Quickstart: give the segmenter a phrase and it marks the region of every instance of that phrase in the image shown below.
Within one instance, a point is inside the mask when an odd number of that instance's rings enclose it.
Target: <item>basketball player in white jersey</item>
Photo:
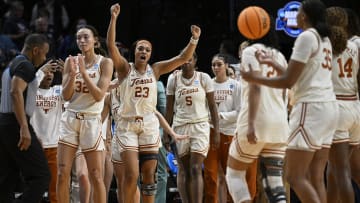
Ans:
[[[115,87],[118,83],[117,79],[112,81],[113,90],[111,89],[110,97],[111,109],[111,113],[115,123],[114,134],[112,141],[112,160],[115,170],[116,174],[115,175],[116,177],[118,193],[117,194],[118,202],[123,202],[123,190],[126,186],[123,181],[125,176],[124,171],[124,165],[120,155],[121,146],[117,144],[117,139],[116,132],[117,126],[121,118],[120,115],[120,101],[118,100],[120,93],[119,87]],[[185,138],[188,136],[181,135],[177,135],[169,125],[165,119],[161,114],[161,113],[156,111],[155,113],[159,120],[160,126],[170,135],[175,139],[180,138]],[[140,202],[140,193],[138,187],[134,196],[134,202],[136,203]]]
[[[57,172],[57,149],[59,137],[59,126],[63,109],[63,104],[61,96],[62,86],[60,85],[51,86],[54,76],[54,72],[50,71],[45,71],[43,78],[36,77],[40,84],[36,92],[36,104],[32,115],[30,121],[39,140],[41,141],[51,174],[50,184],[48,189],[49,193],[49,199],[51,203],[57,202],[56,192]],[[63,69],[63,61],[59,61],[61,64]]]
[[[258,161],[256,158],[248,168],[247,167],[246,174],[246,179],[249,191],[251,197],[254,201],[255,197],[260,200],[262,198],[262,194],[264,194],[264,198],[266,198],[264,193],[257,193],[258,188],[257,187]],[[241,84],[241,74],[240,76],[241,59],[243,50],[250,45],[250,41],[245,40],[240,43],[238,47],[238,53],[239,63],[237,64],[231,64],[229,65],[235,68],[235,70],[236,80]]]
[[[166,117],[169,122],[177,133],[182,134],[188,134],[191,138],[176,143],[178,166],[178,172],[177,183],[182,201],[185,203],[189,202],[200,203],[203,199],[203,188],[202,165],[205,158],[210,147],[210,143],[212,148],[217,149],[220,141],[218,121],[218,113],[214,97],[214,90],[212,80],[208,74],[196,71],[196,65],[197,57],[194,52],[193,58],[181,66],[181,71],[176,71],[168,78],[167,89],[167,96]],[[214,127],[214,132],[210,142],[209,112],[211,116],[211,121]]]
[[[228,156],[229,147],[235,133],[237,118],[241,107],[240,102],[241,91],[239,82],[231,78],[231,77],[228,73],[229,65],[227,55],[221,54],[216,54],[212,59],[212,70],[215,76],[212,80],[214,88],[214,95],[218,110],[219,120],[220,142],[218,149],[209,149],[207,156],[204,161],[204,180],[205,202],[213,203],[220,202],[227,202],[227,188],[225,178],[226,167]],[[210,137],[214,131],[211,125],[210,132]]]
[[[232,195],[234,202],[251,202],[251,198],[245,177],[246,177],[246,171],[255,159],[259,159],[261,176],[263,187],[270,203],[286,203],[286,193],[282,179],[283,169],[283,162],[289,130],[287,118],[287,98],[286,90],[267,87],[241,80],[241,110],[237,122],[236,135],[230,146],[226,174],[226,178],[230,194]],[[276,49],[278,46],[276,34],[272,22],[270,30],[266,35],[260,39],[255,41],[249,46],[243,50],[241,58],[242,68],[247,69],[252,68],[254,74],[267,78],[273,78],[280,74],[287,66],[286,60],[282,53]],[[285,68],[278,70],[266,64],[261,64],[257,61],[256,56],[258,52],[270,54],[275,62]]]
[[[347,30],[348,36],[350,41],[355,43],[360,53],[360,21],[358,16],[357,13],[350,9],[346,9],[348,18],[348,23]],[[356,185],[360,186],[360,173],[354,172],[360,170],[360,148],[354,148],[350,157],[350,161],[351,169],[352,173],[351,173],[353,180],[358,184]],[[357,76],[358,86],[358,92],[360,92],[360,70]]]
[[[124,187],[124,202],[129,203],[133,201],[134,194],[136,190],[139,170],[141,174],[140,179],[142,196],[143,203],[154,202],[157,187],[156,182],[156,170],[158,149],[161,145],[159,130],[159,121],[155,114],[157,98],[157,81],[161,75],[170,72],[190,59],[195,50],[201,32],[200,28],[195,25],[191,26],[191,40],[180,54],[168,60],[157,62],[151,66],[148,64],[152,51],[152,44],[147,40],[139,40],[135,42],[134,51],[134,55],[130,54],[134,59],[134,63],[129,63],[120,53],[115,44],[116,32],[116,24],[117,18],[120,13],[120,4],[115,4],[110,8],[111,18],[107,35],[107,43],[110,55],[114,62],[114,66],[118,74],[118,78],[120,82],[120,119],[117,130],[117,143],[121,149],[121,158],[124,162],[126,187]]]
[[[71,168],[76,151],[80,148],[85,157],[88,169],[89,177],[93,192],[92,198],[94,202],[106,202],[106,195],[103,177],[103,151],[105,147],[101,134],[102,123],[101,120],[101,114],[104,104],[104,96],[108,88],[111,78],[113,70],[113,65],[112,60],[95,53],[95,48],[99,43],[99,35],[94,27],[86,25],[78,30],[76,34],[77,44],[82,53],[77,56],[70,56],[66,59],[65,64],[63,78],[63,96],[64,100],[69,102],[65,112],[63,113],[60,128],[60,137],[58,149],[58,178],[57,191],[58,199],[60,203],[69,201],[69,185]]]
[[[327,9],[327,19],[328,23],[334,26],[337,26],[337,33],[338,37],[331,41],[333,46],[342,46],[344,50],[340,53],[335,53],[336,49],[333,49],[332,72],[332,79],[336,96],[337,102],[339,106],[339,118],[337,127],[334,136],[332,145],[330,150],[329,159],[327,170],[328,179],[327,183],[327,198],[329,203],[346,202],[355,202],[354,194],[351,182],[350,160],[349,160],[352,147],[356,147],[359,145],[360,137],[360,106],[358,94],[358,83],[357,78],[359,70],[359,59],[358,48],[355,43],[348,40],[348,36],[345,29],[348,23],[347,13],[342,7],[331,7]]]
[[[286,165],[286,178],[302,202],[317,203],[326,202],[326,191],[323,178],[329,150],[336,127],[338,116],[338,109],[331,79],[332,46],[328,37],[331,33],[330,29],[325,20],[326,8],[324,4],[319,0],[304,0],[301,5],[297,17],[297,21],[298,27],[304,30],[297,38],[286,71],[282,74],[274,78],[267,78],[259,76],[250,71],[240,71],[244,80],[251,82],[277,88],[292,88],[294,95],[294,105],[290,117],[290,135],[288,142],[285,159]],[[284,68],[279,64],[274,62],[271,56],[259,56],[258,59],[261,64],[266,63],[277,69]]]

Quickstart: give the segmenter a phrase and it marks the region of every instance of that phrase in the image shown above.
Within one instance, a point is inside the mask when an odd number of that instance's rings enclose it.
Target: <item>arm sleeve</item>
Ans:
[[[27,62],[23,62],[16,67],[14,71],[14,76],[20,77],[22,79],[26,82],[29,83],[35,79],[36,74],[35,70],[36,71],[31,63],[26,61]]]

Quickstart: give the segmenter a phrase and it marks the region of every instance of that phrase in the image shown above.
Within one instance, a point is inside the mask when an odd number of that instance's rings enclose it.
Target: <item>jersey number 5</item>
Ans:
[[[185,97],[186,105],[191,106],[192,104],[192,97],[191,96],[187,96]]]

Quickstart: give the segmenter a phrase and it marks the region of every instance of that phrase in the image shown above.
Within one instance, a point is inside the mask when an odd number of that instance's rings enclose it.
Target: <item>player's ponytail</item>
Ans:
[[[330,28],[330,33],[329,37],[332,45],[333,51],[333,55],[337,55],[341,53],[346,49],[348,36],[347,35],[346,28],[348,24],[347,14],[345,10],[343,8],[339,7],[331,7],[326,9],[326,19],[328,23],[331,27]]]

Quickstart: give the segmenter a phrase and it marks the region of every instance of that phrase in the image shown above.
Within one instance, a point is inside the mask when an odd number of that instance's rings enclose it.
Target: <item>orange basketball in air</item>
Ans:
[[[259,39],[266,35],[268,32],[270,28],[270,18],[268,14],[263,8],[256,6],[249,6],[241,11],[238,17],[237,21],[237,25],[240,32],[243,36],[249,39],[254,40]]]

